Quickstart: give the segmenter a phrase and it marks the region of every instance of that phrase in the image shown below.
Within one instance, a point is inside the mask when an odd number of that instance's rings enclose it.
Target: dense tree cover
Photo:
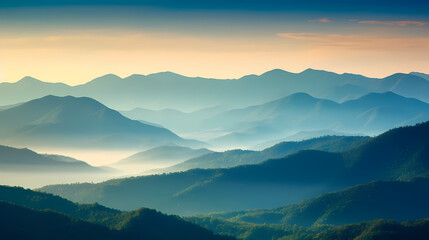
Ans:
[[[259,224],[285,224],[305,226],[314,226],[324,224],[337,225],[361,222],[384,218],[402,221],[428,217],[429,215],[429,208],[427,204],[429,201],[429,178],[421,178],[410,181],[379,181],[355,186],[336,192],[321,195],[317,197],[303,201],[299,203],[267,210],[260,209],[222,213],[209,214],[215,217],[221,217],[235,221]]]
[[[215,235],[210,231],[197,225],[176,216],[170,216],[162,214],[152,209],[142,208],[130,213],[128,217],[120,224],[121,231],[131,238],[161,240],[174,239],[183,240],[181,239],[227,240],[233,240],[236,238],[231,237]]]
[[[358,224],[354,224],[330,228],[317,234],[313,239],[322,240],[345,240],[349,239],[360,240],[400,240],[404,239],[423,240],[427,239],[429,235],[429,219],[420,219],[418,220],[399,223],[389,220],[377,220],[370,222],[366,222]]]
[[[342,189],[351,186],[377,180],[392,180],[399,179],[403,180],[419,177],[429,176],[429,142],[426,138],[429,134],[429,122],[413,126],[394,129],[374,138],[350,150],[338,153],[309,150],[301,151],[282,158],[268,160],[260,164],[242,166],[224,169],[196,169],[177,173],[118,179],[96,184],[80,184],[47,186],[40,190],[54,193],[72,200],[80,202],[99,202],[107,206],[122,209],[135,209],[141,206],[146,206],[166,212],[185,215],[189,214],[239,210],[257,208],[272,208],[314,197],[320,194]]]
[[[114,226],[117,221],[122,221],[126,214],[118,210],[107,208],[96,203],[92,204],[78,204],[54,195],[30,190],[19,187],[0,186],[0,200],[3,201],[12,203],[34,209],[41,210],[49,209],[58,212],[77,218],[86,220],[97,223],[105,223],[109,226]]]
[[[187,218],[188,220],[207,228],[217,233],[226,234],[234,236],[241,240],[401,240],[405,239],[422,240],[426,239],[429,234],[429,219],[421,219],[399,223],[392,220],[375,220],[367,222],[358,223],[339,226],[325,225],[320,225],[309,228],[295,225],[279,224],[263,224],[247,223],[238,221],[228,220],[212,216],[197,216]]]
[[[28,240],[26,239],[43,240],[51,240],[57,239],[72,240],[76,239],[89,240],[106,239],[104,240],[120,239],[119,231],[111,230],[107,227],[72,218],[66,215],[51,211],[39,211],[3,202],[0,201],[0,238],[5,239]]]
[[[216,235],[208,230],[184,220],[177,216],[169,216],[148,208],[141,208],[135,211],[125,212],[104,207],[98,204],[77,204],[54,195],[32,191],[17,187],[0,186],[0,227],[10,239],[23,239],[142,239],[165,240],[175,239],[179,240],[185,239],[231,240],[235,238]]]
[[[248,240],[261,240],[270,239],[276,240],[286,236],[292,239],[305,239],[305,237],[313,236],[310,234],[317,232],[318,229],[310,229],[305,227],[282,224],[261,224],[249,223],[226,219],[213,216],[194,216],[185,218],[194,223],[220,234],[234,236],[239,239]]]

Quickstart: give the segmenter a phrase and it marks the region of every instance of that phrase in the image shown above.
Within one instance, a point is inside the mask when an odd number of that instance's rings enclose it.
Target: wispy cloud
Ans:
[[[327,18],[320,18],[318,19],[313,19],[308,21],[311,22],[320,22],[325,23],[332,22],[334,21]]]
[[[278,36],[293,40],[297,40],[314,47],[339,47],[353,49],[367,50],[371,49],[376,50],[386,49],[395,50],[412,50],[419,49],[425,51],[429,50],[427,43],[429,39],[428,37],[424,38],[390,38],[365,34],[346,35],[342,34],[333,34],[311,33],[279,33]]]
[[[397,26],[405,26],[412,25],[421,26],[425,26],[429,24],[429,22],[417,21],[381,21],[372,20],[368,21],[360,21],[357,23],[370,24],[379,24]]]

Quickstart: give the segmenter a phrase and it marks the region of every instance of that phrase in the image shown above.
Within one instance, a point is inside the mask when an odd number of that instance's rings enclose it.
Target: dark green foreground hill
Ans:
[[[209,216],[223,218],[238,222],[244,222],[258,224],[282,224],[306,226],[329,225],[340,225],[370,221],[378,219],[392,219],[400,222],[410,220],[429,217],[429,178],[418,178],[410,181],[378,181],[351,187],[340,191],[324,194],[298,203],[272,209],[257,209],[253,210],[210,214]],[[195,217],[196,222],[201,217]]]
[[[143,208],[135,211],[123,212],[107,208],[96,204],[90,205],[76,204],[56,196],[27,190],[21,188],[0,186],[0,238],[19,240],[23,239],[48,240],[60,239],[67,240],[71,239],[92,240],[112,240],[123,239],[127,240],[142,239],[148,240],[183,239],[231,240],[235,238],[225,235],[235,236],[240,239],[250,240],[252,239],[263,240],[267,239],[276,240],[374,240],[387,239],[391,240],[402,239],[427,239],[429,232],[429,220],[422,219],[400,223],[389,220],[380,220],[340,226],[315,226],[308,228],[285,224],[257,224],[212,217],[188,219],[189,221],[196,222],[205,228],[199,227],[176,216],[168,216],[151,209]],[[215,235],[206,228],[223,235]],[[66,212],[71,215],[63,214]]]
[[[110,230],[106,227],[70,217],[56,212],[46,210],[42,211],[35,210],[4,202],[0,202],[0,239],[12,239],[16,240],[21,239],[45,239],[43,240],[57,239],[70,240],[75,239],[88,240],[103,239],[107,240],[120,239],[119,231]]]
[[[207,218],[199,223],[217,233],[228,234],[236,236],[239,240],[406,240],[426,240],[429,235],[429,219],[421,219],[399,223],[392,220],[387,220],[381,219],[360,223],[337,226],[326,226],[326,225],[308,228],[294,225],[278,224],[253,224],[226,220],[219,218]]]
[[[94,204],[88,205],[74,203],[54,195],[36,192],[17,187],[0,186],[0,239],[90,239],[94,240],[103,239],[143,239],[166,240],[175,239],[179,240],[186,239],[192,239],[225,240],[234,238],[215,235],[210,231],[175,216],[168,216],[149,208],[141,208],[135,211],[123,212]]]

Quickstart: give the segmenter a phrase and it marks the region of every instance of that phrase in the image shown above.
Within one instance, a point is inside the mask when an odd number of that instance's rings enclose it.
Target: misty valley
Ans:
[[[144,75],[134,75],[124,78],[109,74],[77,86],[44,82],[28,76],[15,83],[0,83],[0,226],[2,238],[9,239],[233,239],[243,240],[344,239],[424,239],[429,236],[429,86],[429,75],[415,72],[407,74],[400,73],[382,78],[369,78],[361,75],[343,74],[310,69],[296,74],[277,69],[258,75],[249,75],[236,79],[215,79],[188,77],[169,72]]]

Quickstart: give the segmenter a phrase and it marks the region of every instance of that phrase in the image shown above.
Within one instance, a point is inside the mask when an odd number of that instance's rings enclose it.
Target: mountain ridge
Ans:
[[[418,98],[429,103],[429,98],[423,94],[429,89],[429,81],[412,74],[407,75],[411,80],[404,82],[392,75],[385,78],[371,78],[356,74],[341,74],[320,70],[308,69],[298,73],[293,73],[278,69],[274,69],[258,75],[247,75],[237,79],[219,79],[196,77],[188,77],[170,72],[166,72],[144,75],[131,75],[123,79],[112,74],[105,75],[77,86],[62,85],[54,87],[45,82],[41,82],[43,86],[26,89],[21,89],[12,83],[0,84],[0,105],[10,105],[51,94],[58,95],[88,96],[104,103],[110,107],[118,109],[130,109],[138,107],[152,109],[174,108],[183,111],[196,110],[207,106],[222,105],[231,108],[240,108],[265,102],[298,92],[305,91],[317,97],[335,100],[349,100],[370,92],[384,92],[390,90],[405,96]],[[335,88],[347,84],[362,89],[343,96],[329,93]],[[199,97],[200,102],[192,102],[189,96]],[[241,91],[240,97],[236,97],[237,91]],[[116,93],[117,97],[111,94]]]

